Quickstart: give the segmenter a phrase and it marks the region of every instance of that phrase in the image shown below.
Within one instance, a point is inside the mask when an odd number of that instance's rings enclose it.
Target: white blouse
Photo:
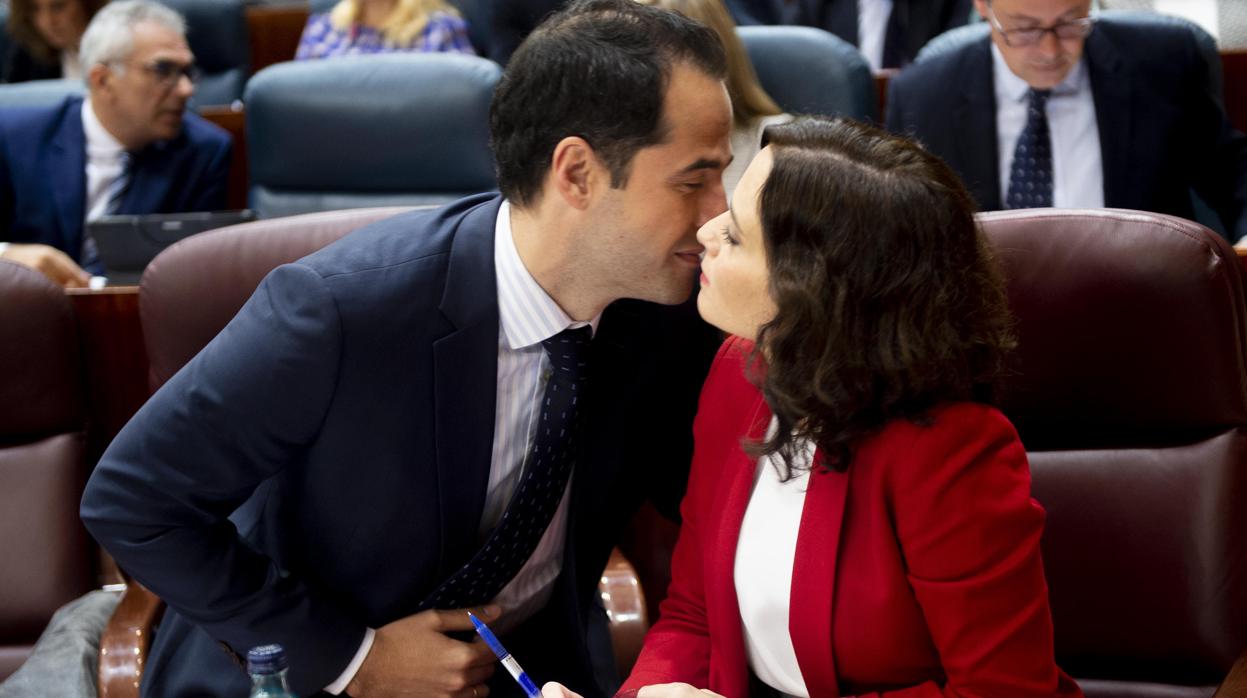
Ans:
[[[798,534],[809,478],[808,464],[813,460],[815,444],[807,442],[800,457],[804,469],[786,482],[780,481],[778,472],[770,457],[759,459],[754,486],[743,521],[735,558],[734,579],[750,668],[761,681],[782,693],[801,698],[810,698],[798,663],[789,630],[790,604],[793,569]],[[772,418],[767,437],[777,428],[777,420]]]

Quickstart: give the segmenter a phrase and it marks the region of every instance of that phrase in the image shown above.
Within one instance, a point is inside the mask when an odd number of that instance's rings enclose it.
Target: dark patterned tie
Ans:
[[[120,210],[121,204],[129,190],[132,179],[132,156],[127,152],[122,152],[120,159],[121,171],[115,180],[106,187],[105,196],[106,205],[103,215],[116,215]],[[101,274],[105,271],[98,254],[97,244],[84,227],[84,237],[80,259],[81,267],[93,274]]]
[[[495,597],[523,566],[537,546],[555,513],[572,472],[579,446],[575,438],[588,375],[587,362],[592,330],[586,326],[566,330],[542,342],[550,361],[551,375],[546,385],[534,440],[526,460],[526,470],[500,521],[476,555],[450,577],[421,604],[421,608],[455,609],[480,605]]]
[[[1026,124],[1018,139],[1011,168],[1009,186],[1005,207],[1011,209],[1053,207],[1053,177],[1052,148],[1046,110],[1046,105],[1051,91],[1030,89]]]

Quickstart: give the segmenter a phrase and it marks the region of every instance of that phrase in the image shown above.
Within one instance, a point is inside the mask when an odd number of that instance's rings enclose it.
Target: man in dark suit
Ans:
[[[976,0],[991,33],[913,65],[891,82],[886,125],[893,131],[913,135],[957,170],[983,210],[1044,206],[1071,208],[1115,207],[1158,212],[1193,218],[1192,189],[1214,210],[1233,240],[1245,234],[1243,212],[1247,197],[1247,139],[1229,125],[1207,61],[1189,27],[1163,23],[1089,18],[1090,0]]]
[[[724,0],[739,24],[795,24],[821,28],[859,47],[867,57],[873,68],[896,68],[909,64],[928,41],[946,30],[965,24],[969,20],[970,0]]]
[[[383,221],[271,274],[226,329],[150,400],[113,442],[91,477],[81,505],[83,522],[121,565],[168,603],[142,683],[146,696],[242,695],[248,678],[232,659],[254,645],[280,642],[290,655],[290,681],[298,694],[347,691],[350,695],[491,696],[519,694],[486,647],[453,634],[472,629],[463,608],[477,608],[537,681],[557,679],[589,695],[603,694],[592,675],[585,631],[600,576],[617,535],[647,496],[670,512],[681,495],[691,450],[690,420],[717,338],[688,305],[700,263],[696,229],[726,208],[720,176],[731,156],[725,59],[714,32],[681,16],[624,0],[583,0],[538,29],[516,53],[493,98],[491,132],[503,197],[484,195]]]
[[[53,108],[0,110],[0,247],[0,257],[41,270],[56,282],[69,286],[85,285],[89,274],[103,271],[83,224],[106,214],[166,213],[223,209],[231,143],[227,133],[186,110],[187,101],[193,93],[193,57],[185,41],[183,20],[174,11],[149,1],[111,3],[92,20],[81,41],[81,58],[88,71],[88,99],[69,98]]]

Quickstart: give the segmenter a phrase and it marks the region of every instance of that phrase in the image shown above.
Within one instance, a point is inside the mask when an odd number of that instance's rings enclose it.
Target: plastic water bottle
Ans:
[[[250,698],[297,698],[290,689],[287,681],[288,665],[284,648],[276,643],[253,648],[247,652],[247,668],[252,684]]]

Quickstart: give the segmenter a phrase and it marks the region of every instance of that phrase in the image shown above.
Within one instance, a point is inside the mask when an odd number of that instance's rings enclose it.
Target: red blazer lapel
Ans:
[[[839,696],[833,644],[833,605],[835,593],[836,566],[849,474],[820,470],[817,465],[810,477],[797,540],[791,595],[789,629],[797,658],[807,689],[812,697]]]
[[[748,662],[734,581],[735,556],[744,515],[751,495],[757,463],[740,449],[736,449],[722,471],[723,476],[713,501],[716,507],[712,519],[718,523],[717,530],[710,542],[705,579],[706,607],[715,656],[710,665],[711,686],[719,687],[726,696],[748,695]],[[750,421],[744,423],[750,438],[762,438],[772,416],[765,402],[760,396]]]

